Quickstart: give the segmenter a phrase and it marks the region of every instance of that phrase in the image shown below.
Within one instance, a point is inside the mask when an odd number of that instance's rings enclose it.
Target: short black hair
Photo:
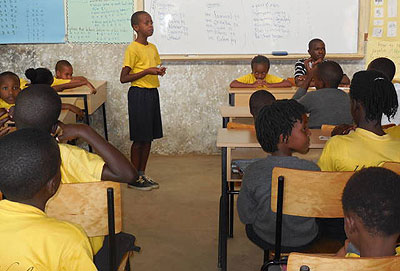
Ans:
[[[55,70],[56,71],[62,70],[62,68],[67,67],[72,67],[71,63],[66,60],[60,60],[56,63]]]
[[[251,62],[251,68],[253,69],[255,64],[265,64],[269,69],[270,65],[270,62],[268,58],[262,55],[258,55],[254,57]]]
[[[52,74],[50,70],[46,68],[38,68],[36,69],[30,68],[25,71],[25,75],[30,81],[32,85],[35,84],[45,84],[50,85],[52,84],[54,79]]]
[[[269,91],[265,90],[257,90],[250,96],[249,103],[250,112],[253,116],[255,119],[263,106],[272,104],[276,99]]]
[[[379,57],[381,58],[377,58],[370,62],[370,63],[368,66],[367,70],[375,70],[383,73],[388,79],[388,80],[392,81],[396,72],[396,67],[393,61],[389,59],[384,57]]]
[[[21,91],[17,97],[15,107],[14,120],[18,129],[27,128],[34,128],[43,130],[47,132],[50,132],[54,124],[56,124],[61,111],[61,100],[57,93],[49,85],[41,84],[33,85]]]
[[[331,88],[337,88],[339,85],[343,77],[343,71],[340,65],[337,63],[333,61],[325,61],[317,65],[317,67],[316,74],[320,80],[321,80],[327,84]]]
[[[7,199],[14,201],[19,201],[33,198],[42,188],[42,187],[56,175],[60,167],[61,159],[58,145],[54,138],[51,137],[50,134],[36,129],[21,129],[0,138],[0,147],[1,151],[0,160],[0,189],[5,195]]]
[[[264,106],[260,111],[256,119],[256,123],[255,124],[257,139],[264,151],[271,153],[277,151],[280,138],[281,134],[284,142],[287,142],[288,138],[291,134],[293,126],[298,120],[302,123],[302,118],[306,111],[305,107],[293,99],[286,100],[278,100],[269,105]]]
[[[131,17],[131,25],[133,28],[133,25],[137,25],[139,24],[139,20],[140,16],[144,14],[149,14],[145,11],[138,11],[134,13],[133,14]]]
[[[350,97],[351,99],[361,103],[365,111],[366,119],[372,121],[381,121],[382,114],[385,114],[389,121],[396,114],[398,106],[398,98],[394,86],[386,77],[383,73],[373,70],[369,70],[367,71],[360,71],[354,74],[350,86]]]
[[[20,79],[19,79],[18,75],[10,71],[4,71],[6,72],[2,72],[0,75],[0,82],[1,84],[3,80],[8,77],[13,77],[19,82]]]
[[[308,44],[308,49],[311,50],[315,43],[320,42],[326,44],[319,38],[313,38],[315,39],[310,40]]]
[[[389,236],[400,232],[400,203],[399,199],[400,191],[400,176],[388,169],[376,167],[369,167],[361,170],[355,173],[349,180],[344,189],[342,197],[342,203],[344,212],[352,212],[358,216],[362,221],[367,230],[372,234],[376,234],[380,235]]]

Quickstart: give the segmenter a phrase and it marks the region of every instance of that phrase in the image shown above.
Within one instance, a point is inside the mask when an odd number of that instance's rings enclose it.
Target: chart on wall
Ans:
[[[130,20],[133,10],[133,0],[128,0],[67,0],[67,37],[69,42],[82,43],[92,42],[95,43],[127,43],[132,41],[133,37],[133,31],[130,24]]]
[[[63,1],[45,0],[0,0],[0,44],[19,43],[60,43],[65,42],[65,27],[64,6]]]

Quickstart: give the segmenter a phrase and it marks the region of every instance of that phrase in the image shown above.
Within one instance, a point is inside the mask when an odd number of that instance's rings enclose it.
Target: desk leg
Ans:
[[[83,96],[84,102],[84,109],[85,117],[85,121],[88,126],[90,126],[90,121],[89,117],[88,108],[87,95],[85,95]],[[93,152],[92,149],[92,148],[89,144],[88,149],[89,147],[89,152]]]
[[[234,106],[235,104],[235,94],[234,93],[230,93],[229,96],[229,105]]]
[[[223,117],[223,121],[222,126],[223,128],[227,128],[227,125],[229,121],[229,117]]]
[[[224,147],[220,150],[222,151],[221,157],[222,167],[222,177],[221,182],[222,180],[221,193],[220,203],[219,226],[219,240],[218,253],[219,251],[218,260],[218,267],[223,271],[227,271],[227,247],[228,225],[228,198],[227,167],[227,149],[228,148]]]
[[[105,101],[102,105],[103,114],[103,118],[104,130],[105,139],[108,141],[108,132],[107,127],[106,114],[106,110]]]
[[[233,195],[234,187],[234,182],[230,182],[229,185],[229,191],[232,193],[229,193],[229,237],[232,238],[233,238],[233,232],[234,214],[234,193]]]

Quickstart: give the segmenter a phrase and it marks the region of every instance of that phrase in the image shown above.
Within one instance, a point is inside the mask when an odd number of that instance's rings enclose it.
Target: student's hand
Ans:
[[[305,75],[300,75],[296,77],[296,80],[300,81],[304,81],[305,79]]]
[[[7,111],[8,113],[8,115],[10,120],[14,121],[14,118],[15,106],[10,107]]]
[[[11,131],[12,127],[1,127],[0,130],[0,137],[7,135],[10,131]]]
[[[307,71],[307,73],[311,73],[315,70],[316,66],[320,63],[322,63],[323,60],[321,58],[315,61],[314,62],[312,58],[309,58],[304,61],[304,64]]]
[[[71,105],[68,106],[68,110],[76,114],[77,115],[79,120],[82,120],[84,116],[84,114],[83,110],[78,107],[74,105],[69,104]]]
[[[60,141],[64,142],[76,139],[81,137],[81,133],[88,127],[86,124],[65,124],[59,121],[58,124],[59,129],[57,135],[57,140]]]
[[[331,135],[331,136],[340,135],[345,135],[349,133],[351,131],[356,129],[356,125],[342,124],[337,126],[332,130]]]
[[[96,94],[97,92],[96,88],[95,88],[88,80],[86,84],[90,89],[90,94]]]
[[[164,76],[166,72],[166,70],[167,68],[163,66],[160,66],[161,73],[158,75],[163,76]]]
[[[162,73],[161,68],[153,67],[146,69],[147,74],[154,75],[161,75],[163,72]],[[165,71],[164,72],[165,74]]]
[[[256,82],[255,82],[251,85],[256,88],[256,87],[260,87],[267,86],[268,84],[265,80],[259,79],[257,79]]]
[[[350,242],[348,238],[347,240],[346,238],[344,246],[341,248],[339,250],[336,254],[335,256],[338,257],[345,257],[348,246]]]

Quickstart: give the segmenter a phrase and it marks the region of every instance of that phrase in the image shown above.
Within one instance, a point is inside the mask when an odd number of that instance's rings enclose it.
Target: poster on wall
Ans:
[[[0,0],[0,43],[3,44],[26,43],[61,43],[65,42],[65,27],[64,6],[63,1],[45,0]]]
[[[67,0],[66,4],[67,14],[67,37],[69,42],[78,43],[128,43],[132,41],[133,37],[133,31],[130,24],[130,18],[133,12],[133,0],[115,0],[111,1],[107,0],[98,0],[94,1],[90,0]]]

